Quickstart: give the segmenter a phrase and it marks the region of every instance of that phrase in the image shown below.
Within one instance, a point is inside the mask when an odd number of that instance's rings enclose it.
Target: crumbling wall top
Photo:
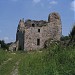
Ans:
[[[48,22],[55,22],[56,18],[58,20],[60,20],[60,16],[59,13],[55,12],[51,13],[50,13],[48,17]]]
[[[39,27],[46,26],[47,25],[47,21],[41,20],[40,21],[32,20],[29,19],[25,21],[25,27],[29,28],[30,27]]]

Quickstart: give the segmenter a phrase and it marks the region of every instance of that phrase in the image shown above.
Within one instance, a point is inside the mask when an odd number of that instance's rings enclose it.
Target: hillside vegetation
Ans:
[[[0,50],[0,75],[13,75],[14,72],[14,75],[18,75],[16,74],[21,75],[75,75],[75,48],[73,47],[64,47],[64,48],[56,44],[52,45],[51,46],[51,47],[46,48],[48,49],[42,49],[38,51],[24,52],[16,52],[12,53],[10,52],[6,52],[2,50]],[[17,64],[15,63],[20,62]],[[17,70],[17,71],[15,70],[16,68]]]

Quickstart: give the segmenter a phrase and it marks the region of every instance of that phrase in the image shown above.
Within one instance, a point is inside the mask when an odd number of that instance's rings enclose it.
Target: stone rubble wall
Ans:
[[[56,41],[56,40],[60,40],[62,34],[62,30],[61,19],[59,14],[55,12],[54,12],[50,14],[49,13],[48,20],[48,21],[39,20],[41,21],[32,20],[26,20],[24,23],[24,20],[20,20],[17,30],[16,39],[16,43],[18,41],[17,45],[18,47],[17,46],[18,50],[21,46],[21,49],[26,50],[37,50],[44,47],[44,45],[45,41],[51,38],[52,39]],[[37,43],[37,39],[40,39],[40,44],[38,47]],[[38,29],[40,29],[40,32],[38,32]]]

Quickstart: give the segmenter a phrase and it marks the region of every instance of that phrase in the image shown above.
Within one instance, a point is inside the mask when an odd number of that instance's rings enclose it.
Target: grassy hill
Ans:
[[[65,48],[58,46],[60,45],[54,45],[51,47],[46,48],[48,49],[42,49],[38,51],[24,52],[8,52],[1,50],[0,51],[0,75],[75,75],[75,48],[73,47],[63,47]]]

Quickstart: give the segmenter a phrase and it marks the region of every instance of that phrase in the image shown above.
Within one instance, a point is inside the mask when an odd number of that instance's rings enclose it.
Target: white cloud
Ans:
[[[59,2],[55,1],[52,1],[48,4],[53,5],[55,5]]]
[[[6,41],[9,40],[9,37],[4,37],[5,42]]]
[[[38,3],[42,0],[33,0],[34,3]]]
[[[7,36],[1,39],[5,41],[5,43],[15,42],[15,41],[14,37],[9,37]]]
[[[3,39],[5,42],[6,43],[10,42],[10,38],[8,37],[4,37]]]
[[[71,3],[71,8],[74,12],[75,10],[75,0],[73,0]]]

